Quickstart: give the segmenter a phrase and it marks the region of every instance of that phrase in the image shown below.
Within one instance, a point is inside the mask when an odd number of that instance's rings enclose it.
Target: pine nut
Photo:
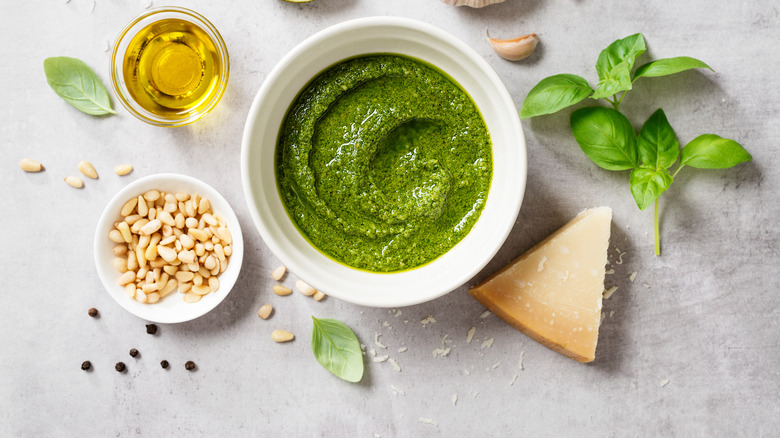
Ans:
[[[161,297],[161,294],[157,292],[154,292],[147,295],[147,302],[152,304],[155,303],[159,301]]]
[[[129,174],[133,169],[132,165],[128,164],[122,164],[115,167],[114,171],[117,175],[122,176]]]
[[[153,202],[160,198],[160,191],[156,190],[157,189],[153,189],[148,191],[143,194],[143,198],[149,201]]]
[[[176,228],[181,229],[183,229],[185,225],[185,219],[184,215],[180,212],[178,212],[175,217],[174,220]]]
[[[208,285],[211,291],[216,291],[219,289],[220,283],[217,277],[213,277],[208,278]]]
[[[172,227],[175,226],[175,221],[173,217],[170,213],[169,211],[163,210],[158,214],[158,218],[162,223]]]
[[[203,214],[208,212],[211,208],[210,201],[206,198],[202,198],[199,203],[198,206],[198,214]]]
[[[147,216],[148,212],[148,207],[146,202],[142,196],[137,196],[139,197],[135,198],[135,203],[134,203],[137,207],[137,211],[139,215],[143,217]],[[132,201],[127,201],[130,202]]]
[[[275,342],[280,343],[292,341],[294,338],[294,334],[290,332],[282,330],[274,330],[271,335],[272,340]]]
[[[78,170],[83,174],[88,177],[92,179],[98,179],[98,176],[97,172],[93,166],[89,161],[82,161],[78,163]]]
[[[167,262],[171,262],[177,259],[178,255],[175,250],[166,246],[162,246],[158,245],[157,250],[158,254]]]
[[[193,279],[193,283],[195,286],[199,286],[202,285],[203,281],[203,277],[199,274],[201,273],[195,273]]]
[[[138,269],[139,268],[138,263],[135,252],[133,251],[129,251],[127,255],[128,256],[127,261],[127,267],[128,271],[134,271]]]
[[[124,273],[127,272],[127,263],[125,258],[120,258],[118,257],[113,260],[113,265],[120,273]]]
[[[136,275],[136,279],[139,280],[144,279],[149,271],[149,269],[148,268],[144,266],[145,267],[140,267],[135,274]]]
[[[191,202],[187,202],[186,204],[185,202],[185,208],[184,213],[189,217],[193,218],[196,216],[197,210],[189,203]]]
[[[174,196],[177,201],[186,201],[190,198],[189,194],[183,193],[176,193]]]
[[[124,221],[127,222],[130,226],[134,225],[137,221],[141,219],[141,216],[137,214],[132,214],[125,217]],[[135,208],[135,207],[136,206],[132,207]]]
[[[179,205],[175,202],[167,202],[164,204],[163,211],[165,211],[171,213],[177,211]]]
[[[113,247],[112,250],[113,255],[118,256],[126,255],[127,249],[126,245],[120,244]]]
[[[175,275],[176,279],[181,282],[189,282],[193,279],[194,275],[192,272],[186,271],[177,271]]]
[[[215,217],[209,213],[204,213],[202,217],[202,218],[206,224],[213,226],[217,226],[217,221]]]
[[[326,296],[324,293],[318,290],[315,293],[313,296],[314,300],[318,301],[318,302],[325,298]]]
[[[149,260],[147,256],[150,267],[155,268],[159,268],[157,267],[163,268],[167,266],[173,266],[171,265],[170,265],[164,260],[160,258],[160,259]]]
[[[214,247],[214,243],[210,241],[208,241],[203,244],[205,250],[208,251],[213,251]]]
[[[223,227],[219,227],[221,228],[218,228],[218,233],[217,233],[221,240],[227,244],[232,244],[232,235],[228,228]]]
[[[114,242],[117,243],[125,243],[125,242],[124,238],[119,230],[114,229],[109,232],[109,239]]]
[[[278,267],[272,271],[271,276],[274,280],[279,281],[283,278],[286,272],[286,267],[282,265]]]
[[[188,217],[185,219],[185,223],[186,227],[191,229],[193,228],[197,228],[198,222],[198,220],[193,217]]]
[[[45,169],[42,164],[36,161],[28,158],[23,158],[25,159],[20,160],[19,165],[22,170],[26,172],[39,172]]]
[[[138,202],[138,198],[132,198],[126,202],[123,206],[120,211],[120,214],[124,217],[126,217],[132,214]]]
[[[146,303],[147,302],[147,298],[146,294],[141,290],[143,289],[136,289],[135,299],[140,302],[142,303]]]
[[[200,295],[205,295],[211,292],[211,288],[207,285],[193,285],[191,294],[192,293]]]
[[[228,245],[223,248],[223,251],[226,257],[230,257],[232,254],[232,246],[230,245]]]
[[[151,208],[150,206],[147,217],[150,221],[155,220],[157,216],[157,214],[159,207],[155,208]]]
[[[133,223],[131,227],[131,231],[135,234],[138,234],[141,228],[150,222],[148,219],[142,217]]]
[[[261,306],[258,311],[258,316],[264,320],[269,318],[273,310],[273,306],[272,306],[268,304]]]
[[[136,273],[131,271],[127,271],[122,274],[118,280],[118,284],[122,286],[124,286],[130,283],[135,281],[136,277]]]
[[[179,238],[179,242],[180,241],[182,246],[186,249],[191,249],[195,246],[195,242],[194,241],[190,236],[186,234],[182,234]]]
[[[218,244],[214,245],[214,252],[217,256],[217,257],[221,262],[226,260],[225,254],[223,248],[221,244]]]
[[[192,238],[197,240],[201,242],[206,241],[209,237],[205,231],[198,229],[189,228],[188,233]]]
[[[198,271],[198,275],[199,274],[205,279],[209,279],[211,276],[210,270],[208,270],[204,267],[201,266]]]
[[[83,186],[83,182],[80,178],[71,176],[69,176],[64,179],[67,184],[75,188],[82,188]]]
[[[188,303],[193,303],[198,301],[201,299],[201,295],[200,295],[193,293],[186,293],[183,298],[184,301]]]
[[[134,298],[136,290],[135,284],[134,283],[130,283],[126,285],[125,284],[125,289],[126,293],[130,298]]]
[[[285,287],[281,285],[274,285],[273,287],[273,291],[276,295],[283,296],[291,295],[292,291],[290,288]]]
[[[162,227],[162,223],[159,219],[151,220],[140,229],[139,232],[142,235],[150,235],[158,231]]]
[[[166,265],[162,267],[163,271],[171,276],[176,276],[174,275],[178,273],[178,267],[170,265]]]
[[[177,257],[181,262],[190,264],[195,262],[196,260],[196,256],[194,252],[194,251],[189,250],[185,250],[180,252],[179,252]]]
[[[177,288],[179,292],[185,294],[190,291],[193,285],[192,283],[187,282],[185,283],[179,282]]]
[[[206,259],[204,265],[205,268],[209,270],[213,269],[216,265],[216,258],[213,257],[215,256],[209,255]]]
[[[216,276],[220,273],[222,272],[221,265],[220,267],[220,263],[217,259],[217,263],[215,266],[210,272],[212,276]]]
[[[315,294],[317,290],[303,281],[301,280],[297,280],[296,283],[296,288],[303,294],[307,296],[311,296]]]
[[[123,221],[118,223],[114,226],[120,231],[125,242],[128,243],[132,242],[132,236],[129,225],[125,222]]]
[[[169,279],[165,286],[159,291],[161,298],[166,296],[176,290],[178,284],[176,280],[174,279]]]

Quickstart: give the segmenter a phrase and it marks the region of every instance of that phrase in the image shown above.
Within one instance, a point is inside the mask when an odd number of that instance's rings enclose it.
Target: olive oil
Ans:
[[[148,25],[135,35],[129,44],[125,53],[123,64],[123,73],[126,86],[133,99],[145,109],[157,115],[170,118],[185,117],[194,112],[198,112],[208,105],[212,94],[217,93],[222,75],[226,74],[213,40],[202,28],[190,22],[175,18],[168,18]]]

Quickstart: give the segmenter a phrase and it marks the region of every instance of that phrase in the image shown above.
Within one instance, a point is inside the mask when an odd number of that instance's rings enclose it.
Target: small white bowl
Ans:
[[[199,180],[188,176],[176,174],[158,174],[144,177],[131,183],[118,192],[107,205],[101,216],[97,226],[94,242],[94,253],[97,270],[100,278],[109,294],[123,308],[138,317],[149,321],[161,323],[175,323],[189,321],[205,314],[222,302],[235,284],[241,268],[243,257],[243,238],[239,222],[233,210],[223,196],[209,185]],[[198,194],[210,200],[213,212],[224,217],[232,236],[232,252],[227,269],[219,275],[220,286],[218,290],[210,293],[194,304],[183,302],[181,293],[175,292],[154,304],[143,304],[129,297],[122,286],[117,282],[121,274],[114,268],[112,248],[117,244],[108,239],[109,231],[113,229],[115,223],[121,220],[120,211],[125,202],[132,197],[140,195],[153,188],[168,193],[179,193]]]
[[[431,25],[414,20],[394,17],[369,17],[345,22],[326,29],[305,40],[285,56],[269,74],[257,94],[249,113],[244,132],[241,161],[242,180],[250,214],[264,241],[278,258],[297,276],[313,286],[334,297],[357,304],[379,307],[398,307],[429,301],[455,289],[470,279],[488,263],[502,245],[515,223],[524,193],[527,170],[525,140],[516,107],[510,94],[493,69],[475,51],[453,36]],[[358,270],[332,260],[321,253],[302,236],[289,217],[281,201],[275,178],[275,151],[278,135],[287,109],[305,85],[326,68],[348,58],[371,53],[396,53],[423,60],[444,71],[465,89],[481,112],[489,130],[493,144],[493,177],[486,204],[479,219],[469,234],[454,247],[431,263],[406,271],[394,273],[375,273]]]

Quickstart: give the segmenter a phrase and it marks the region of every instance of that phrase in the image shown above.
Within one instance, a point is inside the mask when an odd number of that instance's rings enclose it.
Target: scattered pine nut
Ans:
[[[303,281],[301,280],[297,280],[296,283],[296,287],[303,295],[310,296],[314,295],[317,291],[317,290]]]
[[[268,304],[261,306],[258,311],[258,316],[264,320],[269,318],[273,310],[273,306],[272,306]]]
[[[42,164],[34,160],[28,158],[24,158],[20,160],[19,165],[22,170],[26,172],[39,172],[45,169]]]
[[[318,290],[314,293],[313,297],[316,301],[320,301],[326,297],[326,295],[322,292]]]
[[[283,278],[286,272],[286,267],[282,265],[272,271],[271,276],[274,280],[279,281]]]
[[[88,161],[82,161],[78,163],[78,170],[83,174],[88,177],[92,179],[98,179],[98,174],[92,164]]]
[[[291,295],[292,291],[290,288],[285,287],[281,285],[274,285],[273,287],[273,291],[276,295],[283,296]]]
[[[292,341],[294,338],[294,334],[290,332],[282,330],[274,330],[271,335],[272,340],[275,342],[280,343]]]
[[[64,179],[67,184],[75,188],[82,188],[83,186],[83,182],[80,178],[71,176],[69,176]]]
[[[114,171],[117,175],[122,176],[126,175],[132,172],[133,170],[133,166],[129,164],[122,164],[115,167]]]

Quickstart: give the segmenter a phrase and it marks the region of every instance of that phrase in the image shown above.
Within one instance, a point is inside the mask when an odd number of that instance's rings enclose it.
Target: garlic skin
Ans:
[[[468,6],[474,8],[480,8],[494,4],[503,2],[506,0],[441,0],[446,4],[453,6]]]
[[[512,61],[518,61],[526,58],[532,54],[540,40],[535,33],[530,34],[511,39],[496,39],[492,38],[486,33],[489,43],[495,52],[502,58]]]

